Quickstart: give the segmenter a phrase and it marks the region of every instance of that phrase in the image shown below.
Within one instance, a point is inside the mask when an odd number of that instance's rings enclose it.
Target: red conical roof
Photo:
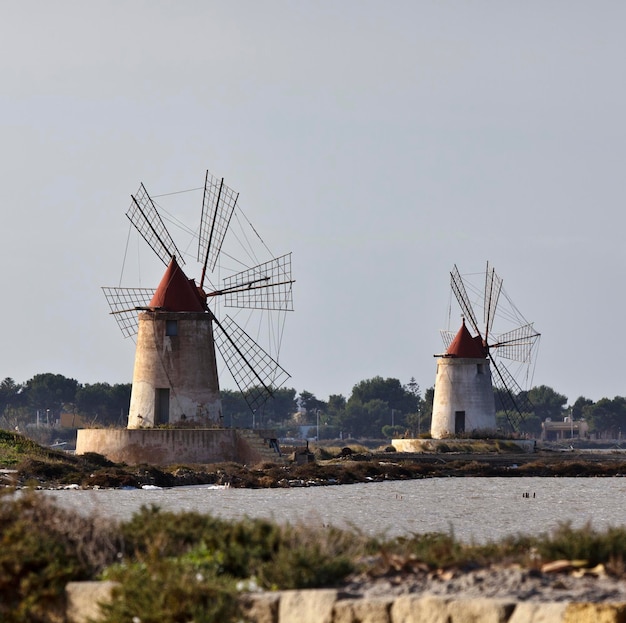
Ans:
[[[160,283],[149,305],[151,307],[161,308],[167,311],[176,312],[205,312],[205,307],[203,301],[193,280],[189,280],[179,266],[174,256],[172,258]]]
[[[486,358],[487,353],[480,336],[472,337],[465,325],[465,319],[461,327],[447,350],[446,355],[455,357],[470,358]]]

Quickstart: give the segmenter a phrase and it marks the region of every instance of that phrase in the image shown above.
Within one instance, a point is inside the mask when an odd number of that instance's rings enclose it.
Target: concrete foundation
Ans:
[[[478,444],[492,449],[488,451],[498,452],[499,446],[504,444],[517,446],[521,452],[532,453],[536,450],[536,440],[508,439],[482,439],[478,440],[466,439],[446,439],[442,440],[434,439],[410,439],[393,439],[392,444],[397,452],[412,453],[437,453],[439,445],[447,445],[451,443],[460,448],[459,452],[465,452],[464,447],[467,447],[467,453],[473,453],[473,446]]]
[[[112,461],[132,465],[145,463],[159,465],[217,463],[233,461],[245,464],[253,464],[263,460],[280,459],[279,455],[267,447],[262,438],[250,431],[238,431],[234,429],[79,429],[77,433],[76,454],[83,454],[90,452],[101,454]]]

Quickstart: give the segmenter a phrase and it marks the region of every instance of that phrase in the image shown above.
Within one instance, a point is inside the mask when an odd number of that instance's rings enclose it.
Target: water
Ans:
[[[519,533],[538,535],[549,531],[568,520],[576,528],[589,523],[597,529],[626,524],[626,478],[470,478],[439,478],[334,486],[282,489],[220,489],[203,486],[148,490],[73,490],[44,492],[58,499],[60,504],[86,514],[93,513],[126,521],[143,505],[155,504],[165,510],[209,513],[228,519],[238,519],[244,517],[268,518],[281,522],[304,522],[315,525],[332,525],[351,528],[368,534],[393,536],[436,531],[453,533],[460,541],[480,543]]]

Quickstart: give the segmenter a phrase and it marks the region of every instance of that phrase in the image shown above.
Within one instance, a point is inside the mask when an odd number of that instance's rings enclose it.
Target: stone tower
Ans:
[[[480,336],[472,337],[463,320],[463,324],[444,355],[438,357],[432,414],[431,435],[435,439],[478,430],[496,430],[495,404],[488,353]]]
[[[162,424],[183,425],[195,422],[199,425],[221,425],[222,415],[213,331],[213,316],[207,309],[204,298],[192,279],[188,280],[173,256],[153,297],[145,311],[140,312],[128,424],[131,429],[157,426]]]

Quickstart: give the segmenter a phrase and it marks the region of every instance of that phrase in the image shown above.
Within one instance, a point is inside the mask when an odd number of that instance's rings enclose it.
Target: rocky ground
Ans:
[[[391,572],[377,576],[370,573],[352,577],[342,589],[346,594],[357,597],[394,596],[405,594],[431,594],[440,596],[472,598],[490,598],[545,602],[562,601],[601,602],[626,602],[626,579],[610,575],[603,569],[576,571],[568,567],[568,561],[561,561],[563,568],[557,571],[543,571],[539,569],[523,569],[518,566],[495,565],[473,570],[442,570],[435,572],[421,570]]]
[[[505,477],[538,476],[544,477],[563,476],[578,477],[619,476],[626,475],[626,456],[622,454],[540,453],[529,455],[459,455],[455,454],[409,455],[398,453],[377,453],[355,454],[334,459],[316,460],[303,464],[290,463],[282,464],[267,463],[251,466],[229,463],[210,465],[194,465],[159,467],[151,465],[132,466],[112,463],[100,455],[73,456],[61,452],[48,450],[43,455],[28,455],[0,474],[0,482],[10,486],[31,486],[47,488],[62,488],[68,486],[114,488],[154,485],[164,487],[199,484],[217,484],[249,488],[307,486],[348,484],[360,482],[438,477],[497,476]]]

